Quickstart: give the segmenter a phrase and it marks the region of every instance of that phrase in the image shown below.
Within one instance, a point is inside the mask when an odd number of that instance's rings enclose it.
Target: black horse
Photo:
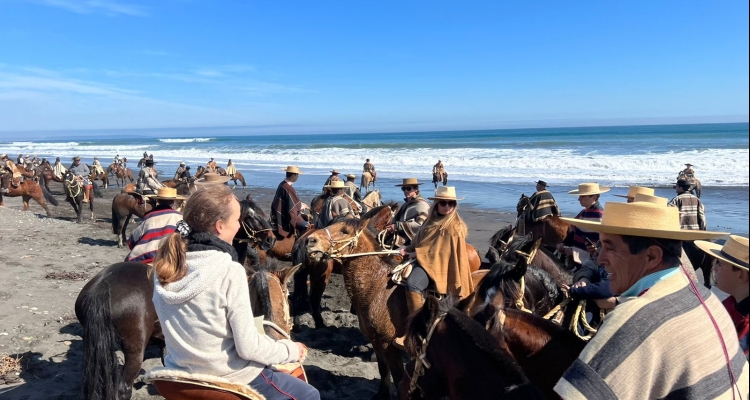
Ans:
[[[154,283],[148,272],[149,265],[133,262],[126,262],[112,265],[102,270],[84,286],[75,303],[75,312],[84,329],[84,364],[83,387],[85,399],[127,399],[131,397],[133,384],[141,369],[144,353],[150,341],[163,347],[163,337],[152,300]],[[244,209],[249,207],[257,212],[243,215],[242,224],[251,227],[260,227],[267,220],[262,214],[258,214],[253,202],[242,201]],[[268,243],[265,235],[273,236],[270,230],[259,232],[255,235],[263,243]],[[118,348],[124,352],[124,366],[120,368],[115,352]],[[241,235],[242,228],[237,235]]]
[[[69,171],[65,174],[63,183],[66,196],[66,199],[72,206],[77,215],[77,223],[82,223],[82,217],[84,194],[84,188],[82,183]],[[103,195],[94,181],[90,182],[93,188],[92,193],[93,191],[94,196],[90,196],[89,202],[89,206],[91,213],[91,219],[94,220],[94,197],[102,198]]]
[[[257,270],[260,263],[260,258],[258,253],[258,249],[266,251],[272,248],[276,241],[276,238],[272,231],[269,221],[260,207],[252,199],[248,194],[248,197],[240,202],[241,214],[240,216],[241,226],[234,239],[232,244],[238,255],[238,262],[244,266],[248,259],[248,264],[253,270]]]

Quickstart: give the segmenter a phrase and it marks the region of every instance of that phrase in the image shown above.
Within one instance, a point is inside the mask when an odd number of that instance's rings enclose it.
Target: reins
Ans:
[[[427,349],[432,336],[437,326],[444,318],[446,314],[442,313],[432,323],[428,333],[427,337],[422,340],[422,343],[415,358],[415,364],[414,371],[411,377],[408,393],[409,399],[417,388],[424,390],[417,384],[418,380],[431,366],[430,362],[427,360],[426,355]]]
[[[387,250],[367,252],[357,253],[351,253],[357,246],[359,238],[364,231],[364,229],[358,231],[353,237],[340,240],[334,240],[332,237],[327,227],[322,230],[327,234],[330,245],[330,251],[323,253],[331,258],[339,259],[370,255],[390,255],[399,254],[399,251],[395,250]],[[348,253],[342,255],[342,251],[348,248],[349,249]],[[337,248],[335,246],[339,244],[341,245]]]
[[[258,233],[269,231],[271,231],[271,228],[266,228],[259,230],[254,230],[248,226],[248,224],[242,219],[241,225],[245,233],[248,237],[247,239],[240,239],[237,241],[241,243],[247,241],[256,244],[263,242],[255,236]]]

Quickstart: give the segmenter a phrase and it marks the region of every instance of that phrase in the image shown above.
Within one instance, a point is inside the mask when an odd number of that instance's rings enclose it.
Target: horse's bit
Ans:
[[[242,219],[241,224],[244,231],[248,237],[247,239],[240,239],[237,241],[241,243],[244,241],[251,242],[255,244],[259,244],[263,241],[257,238],[256,234],[263,232],[270,231],[272,228],[266,228],[259,230],[254,230],[248,226],[246,222]]]

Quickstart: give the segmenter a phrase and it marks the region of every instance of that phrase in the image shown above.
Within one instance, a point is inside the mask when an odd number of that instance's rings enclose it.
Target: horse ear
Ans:
[[[510,275],[514,281],[520,281],[522,277],[524,277],[528,269],[528,263],[526,257],[519,257],[510,273]]]
[[[293,276],[301,266],[303,264],[298,264],[291,267],[284,268],[276,271],[274,273],[279,279],[283,285],[287,285],[288,282]]]
[[[499,252],[495,248],[490,246],[485,256],[488,260],[490,264],[490,265],[494,265],[496,263],[501,260]]]
[[[493,304],[489,303],[485,305],[486,306],[473,316],[474,320],[482,325],[488,330],[492,327],[492,323],[494,318],[497,313],[497,310]]]

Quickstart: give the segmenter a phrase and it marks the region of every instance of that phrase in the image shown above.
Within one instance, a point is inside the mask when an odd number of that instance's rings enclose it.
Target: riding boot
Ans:
[[[82,202],[84,203],[88,203],[89,202],[90,194],[90,186],[89,188],[88,186],[84,188],[84,198]]]
[[[405,292],[408,311],[408,315],[410,316],[421,310],[424,303],[422,293],[418,292],[414,292],[406,290]],[[404,339],[405,341],[405,336],[401,336],[394,339],[393,346],[401,350],[405,350]]]

